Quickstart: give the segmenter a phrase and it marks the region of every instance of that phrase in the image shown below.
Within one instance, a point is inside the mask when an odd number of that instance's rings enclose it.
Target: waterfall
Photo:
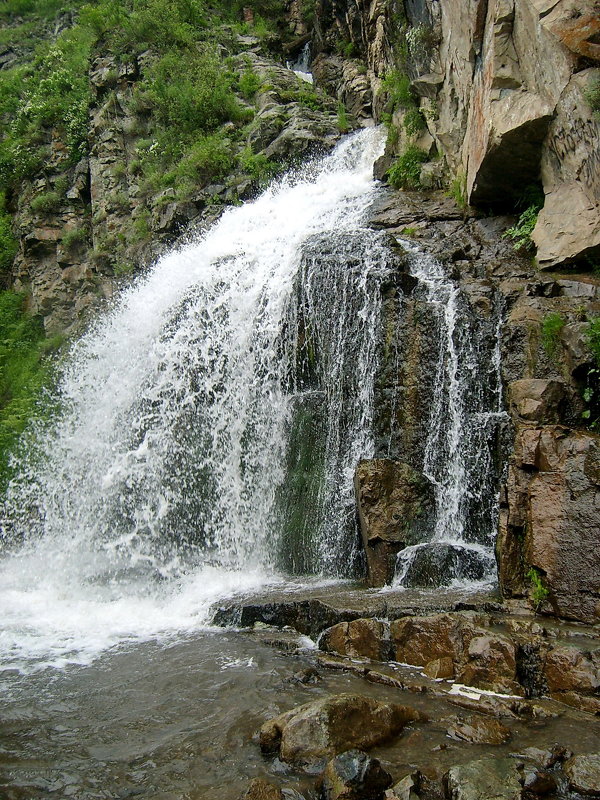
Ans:
[[[340,576],[355,559],[352,474],[357,458],[371,455],[370,425],[378,303],[377,281],[386,271],[387,250],[378,235],[360,231],[376,190],[371,166],[383,147],[382,132],[367,129],[342,143],[330,156],[279,182],[253,202],[230,210],[202,238],[163,257],[148,274],[123,293],[118,303],[73,347],[57,385],[61,413],[26,436],[2,513],[3,560],[0,564],[0,589],[4,601],[0,647],[2,659],[8,665],[84,663],[115,642],[193,628],[207,622],[209,605],[224,594],[275,580],[279,568],[294,568],[284,553],[307,550],[300,571]],[[297,473],[289,444],[316,396],[320,399],[320,464],[311,488],[319,530],[294,532],[284,487]],[[295,499],[302,504],[307,497],[301,490]]]
[[[419,252],[412,246],[411,274],[419,281],[419,293],[428,310],[428,317],[437,335],[438,351],[432,383],[433,390],[423,460],[423,472],[434,485],[436,507],[435,524],[429,540],[406,548],[399,553],[395,586],[436,586],[493,579],[495,575],[494,542],[497,526],[497,486],[499,482],[499,452],[507,414],[503,411],[500,366],[500,329],[502,317],[500,303],[494,299],[487,313],[474,313],[458,283],[450,278],[436,259]]]

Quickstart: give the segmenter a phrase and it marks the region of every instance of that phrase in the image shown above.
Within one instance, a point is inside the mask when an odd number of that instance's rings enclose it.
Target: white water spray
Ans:
[[[205,625],[210,604],[219,596],[275,579],[277,555],[277,492],[285,477],[287,438],[293,410],[293,395],[288,390],[293,353],[285,333],[295,295],[303,243],[319,235],[331,240],[357,232],[373,196],[372,165],[383,146],[381,133],[370,129],[348,140],[301,179],[287,178],[244,207],[228,210],[217,225],[200,240],[163,257],[149,274],[124,293],[116,306],[73,349],[58,386],[63,411],[53,423],[31,434],[3,509],[2,528],[7,552],[0,566],[0,590],[3,600],[0,652],[4,665],[25,669],[47,664],[84,663],[114,643]],[[343,447],[352,451],[331,456],[349,485],[341,490],[342,515],[351,490],[350,461],[369,454],[363,429],[370,416],[368,402],[351,429],[344,432]],[[358,363],[370,358],[367,347],[351,355]],[[364,327],[374,324],[371,311],[362,310]],[[323,552],[316,567],[327,567]]]

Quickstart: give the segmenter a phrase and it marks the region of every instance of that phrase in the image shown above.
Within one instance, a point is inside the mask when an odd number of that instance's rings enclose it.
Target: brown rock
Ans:
[[[600,651],[596,650],[591,653],[585,653],[574,647],[561,646],[551,649],[546,656],[544,666],[544,675],[550,692],[590,692],[596,690],[600,685]]]
[[[284,796],[280,788],[273,784],[261,778],[256,778],[251,780],[248,789],[240,796],[240,800],[284,800]]]
[[[409,545],[423,540],[430,526],[434,502],[432,485],[423,475],[406,464],[388,459],[373,459],[359,462],[355,476],[355,486],[361,532],[367,559],[369,586],[382,586],[393,579],[398,551]]]
[[[504,725],[497,720],[489,717],[472,716],[466,720],[457,720],[451,724],[447,730],[447,734],[452,738],[478,744],[500,745],[509,740],[511,736],[510,730]]]
[[[342,694],[324,698],[291,710],[265,723],[260,730],[260,744],[263,752],[279,752],[279,757],[283,760],[301,767],[306,766],[351,749],[368,749],[395,737],[407,723],[420,719],[422,715],[409,707],[393,704],[384,704],[360,695]]]
[[[509,386],[509,399],[511,410],[524,420],[546,423],[555,423],[560,422],[561,410],[565,400],[565,387],[563,382],[558,380],[523,379],[512,382]],[[523,454],[531,452],[524,441],[523,446]]]
[[[430,616],[402,618],[391,623],[390,630],[396,661],[420,666],[424,666],[438,659],[449,659],[455,662],[459,659],[463,649],[463,634],[472,627],[460,616],[448,614],[435,614]]]
[[[590,754],[588,755],[577,755],[569,759],[563,766],[563,770],[569,779],[570,787],[581,794],[597,796],[600,795],[600,754]]]
[[[454,664],[451,657],[443,657],[431,661],[425,666],[424,671],[427,676],[433,679],[448,679],[454,677]]]
[[[459,673],[458,680],[462,683],[492,690],[517,694],[523,694],[522,687],[516,682],[516,652],[514,644],[506,637],[498,634],[490,635],[478,635],[470,640],[466,654],[467,662]]]
[[[388,660],[390,645],[386,637],[386,627],[383,623],[373,619],[359,619],[349,622],[342,622],[325,630],[319,639],[319,648],[327,652],[333,652],[348,656],[367,658],[379,661]]]
[[[520,782],[520,775],[515,760],[510,758],[486,758],[451,768],[447,774],[446,779],[449,800],[520,800],[522,788]]]

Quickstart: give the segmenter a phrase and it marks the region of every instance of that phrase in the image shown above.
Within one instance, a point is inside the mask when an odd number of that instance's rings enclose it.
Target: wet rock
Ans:
[[[418,800],[418,791],[420,783],[419,778],[419,773],[416,773],[408,775],[400,781],[395,784],[392,788],[386,791],[385,796],[385,800]]]
[[[467,661],[458,675],[458,680],[463,683],[496,691],[512,693],[521,695],[523,691],[516,679],[516,648],[510,639],[499,634],[492,635],[481,635],[473,637],[469,642],[466,654]]]
[[[520,800],[521,792],[520,775],[514,760],[509,758],[486,758],[451,768],[445,777],[448,793],[449,800]]]
[[[405,725],[421,718],[420,713],[408,707],[395,704],[383,704],[365,696],[348,694],[341,694],[324,698],[291,710],[265,723],[260,730],[260,745],[263,752],[279,752],[280,759],[298,766],[308,766],[349,749],[368,749],[397,736]]]
[[[247,790],[241,795],[239,800],[284,800],[284,796],[280,788],[273,784],[261,778],[256,778],[251,780]]]
[[[431,526],[434,503],[432,484],[421,474],[406,464],[388,459],[372,459],[359,462],[355,476],[355,486],[361,532],[366,553],[369,586],[380,586],[391,582],[394,575],[397,555],[400,550],[423,539]]]
[[[557,788],[557,780],[555,774],[547,770],[535,770],[525,771],[523,787],[526,792],[540,796],[544,796],[551,793],[555,792]]]
[[[409,617],[391,622],[390,633],[395,653],[394,658],[398,662],[424,666],[437,659],[450,658],[455,663],[463,649],[463,638],[464,628],[468,631],[472,630],[472,626],[460,617],[449,614],[437,614],[423,617]]]
[[[497,720],[485,717],[472,716],[465,720],[457,720],[451,724],[447,730],[447,735],[455,739],[477,744],[499,745],[508,741],[511,736],[510,730],[504,725]]]
[[[392,777],[381,765],[379,761],[358,750],[354,749],[345,752],[332,759],[328,762],[322,777],[321,794],[323,800],[383,800],[385,791],[392,783]]]
[[[461,581],[474,581],[481,580],[494,568],[493,557],[479,550],[466,547],[459,544],[443,543],[430,543],[413,551],[410,562],[404,574],[403,581],[404,586],[416,588],[434,588],[442,586],[448,582],[448,576]]]
[[[443,657],[430,661],[425,666],[424,671],[427,676],[435,680],[440,679],[448,679],[454,677],[454,664],[452,658],[448,657]]]
[[[577,755],[568,760],[563,766],[563,770],[569,780],[570,787],[581,794],[595,796],[600,796],[600,754],[590,754],[588,755]]]
[[[390,643],[386,635],[387,631],[384,623],[373,619],[359,619],[349,622],[343,622],[324,631],[319,639],[318,646],[324,651],[338,653],[342,655],[367,658],[379,661],[388,660],[390,653]]]
[[[509,400],[511,408],[518,416],[525,420],[546,423],[558,423],[562,415],[562,409],[566,401],[564,381],[555,380],[525,379],[512,382],[509,386]]]
[[[583,652],[575,647],[562,646],[551,649],[547,654],[544,665],[544,673],[549,692],[564,692],[573,691],[578,692],[595,691],[600,685],[600,650],[596,650],[590,653]]]

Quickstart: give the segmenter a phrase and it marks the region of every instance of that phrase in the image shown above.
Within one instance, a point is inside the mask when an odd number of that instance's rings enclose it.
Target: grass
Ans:
[[[18,438],[25,428],[31,417],[45,412],[40,404],[41,390],[50,381],[51,375],[50,361],[44,356],[57,345],[57,341],[46,339],[40,319],[29,316],[25,311],[25,295],[3,290],[0,294],[0,483],[5,482],[9,473],[8,457]]]
[[[537,611],[539,608],[549,595],[549,591],[543,584],[541,572],[535,567],[531,567],[526,574],[526,578],[528,578],[532,585],[532,593],[531,595]]]
[[[556,312],[552,312],[545,315],[542,324],[542,342],[544,349],[547,354],[551,358],[555,356],[560,339],[562,330],[565,325],[565,320],[562,315]]]

